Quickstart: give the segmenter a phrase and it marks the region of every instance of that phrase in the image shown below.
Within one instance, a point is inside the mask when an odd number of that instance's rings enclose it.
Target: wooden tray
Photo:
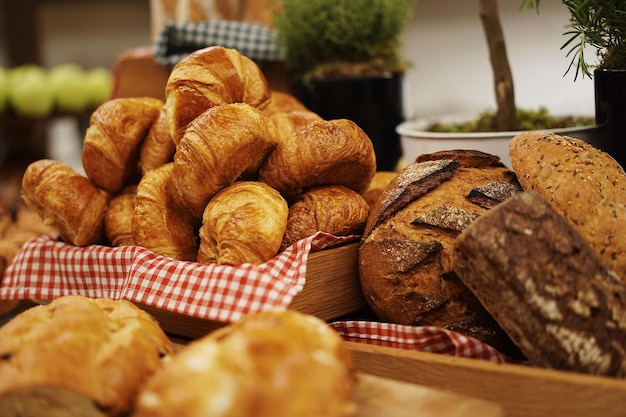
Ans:
[[[508,417],[524,416],[541,417],[590,417],[594,416],[613,417],[626,415],[626,381],[622,380],[537,368],[524,365],[506,364],[500,365],[477,359],[469,359],[416,351],[410,351],[351,342],[347,342],[352,353],[357,368],[361,372],[453,392],[466,396],[483,399],[501,405]]]
[[[363,296],[358,275],[358,242],[353,242],[342,245],[310,253],[307,265],[306,282],[302,291],[295,296],[289,308],[316,316],[326,321],[330,321],[366,308],[367,304]],[[225,324],[220,322],[212,321],[184,315],[141,304],[137,304],[155,317],[166,332],[171,335],[192,339],[197,338]]]

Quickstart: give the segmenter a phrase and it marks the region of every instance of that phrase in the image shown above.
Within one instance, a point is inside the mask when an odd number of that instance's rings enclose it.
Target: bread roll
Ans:
[[[9,417],[71,416],[81,417],[128,415],[141,386],[152,373],[161,366],[163,358],[172,355],[172,348],[169,340],[153,318],[130,302],[105,299],[91,299],[80,296],[66,296],[57,299],[46,305],[39,305],[21,313],[0,328],[0,393],[0,414]]]
[[[432,325],[454,330],[482,340],[497,348],[506,349],[510,342],[476,298],[458,278],[451,267],[451,256],[454,242],[459,233],[493,205],[520,190],[514,173],[504,166],[497,157],[477,151],[460,150],[424,155],[408,166],[387,186],[371,209],[359,250],[359,270],[362,287],[366,300],[378,317],[384,321],[409,325]]]
[[[236,50],[219,46],[212,46],[195,51],[178,62],[171,71],[165,89],[166,100],[165,104],[171,136],[176,145],[180,141],[188,124],[206,110],[212,107],[232,103],[246,103],[253,107],[261,109],[268,105],[272,93],[262,72],[254,62]]]
[[[110,195],[96,186],[86,177],[78,173],[71,167],[63,162],[46,159],[31,162],[25,171],[22,180],[22,195],[27,206],[39,215],[45,225],[55,230],[65,242],[77,246],[84,246],[105,242],[104,219]]]
[[[200,244],[197,256],[197,263],[213,263],[231,265],[239,265],[244,263],[261,264],[271,259],[278,253],[286,227],[288,214],[288,204],[277,191],[261,182],[241,181],[223,189],[209,201],[203,215],[203,222],[199,232]]]
[[[276,149],[271,153],[259,171],[259,179],[276,189],[289,199],[311,187],[323,185],[343,185],[359,193],[364,192],[368,187],[376,171],[376,162],[372,142],[365,132],[352,121],[345,119],[315,121],[299,132],[280,142]]]
[[[261,111],[245,103],[236,103],[217,106],[209,109],[191,122],[184,136],[181,140],[174,158],[173,181],[181,201],[195,218],[200,219],[209,200],[220,190],[233,183],[246,172],[250,172],[249,176],[253,177],[252,171],[256,171],[269,152],[276,146],[277,141],[274,128]]]
[[[83,143],[82,160],[83,167],[88,178],[100,188],[112,194],[118,193],[123,187],[136,179],[139,175],[138,161],[141,144],[150,128],[158,117],[163,105],[162,101],[154,98],[146,97],[130,97],[110,100],[102,104],[92,113]]]
[[[452,259],[453,268],[534,365],[584,373],[622,377],[626,377],[626,285],[606,264],[583,237],[540,195],[531,190],[514,196],[488,212],[465,229],[456,240]]]
[[[243,416],[270,417],[346,417],[355,415],[356,409],[354,398],[356,383],[351,357],[338,334],[320,319],[291,310],[283,311],[270,311],[251,315],[191,343],[149,380],[138,399],[134,417],[184,416],[189,417],[230,417]]]
[[[137,185],[127,186],[127,187],[114,197],[110,201],[105,214],[105,234],[110,245],[118,247],[121,246],[131,246],[136,244],[133,235],[133,221],[136,199]]]
[[[132,219],[132,227],[133,239],[135,243],[163,256],[186,261],[195,261],[198,248],[195,222],[179,204],[177,199],[173,197],[175,193],[172,182],[173,162],[147,172],[142,178],[137,187],[135,207]]]
[[[527,190],[532,190],[542,195],[593,247],[616,273],[626,281],[626,240],[622,237],[626,235],[626,175],[620,165],[610,156],[582,140],[547,133],[529,132],[514,137],[510,143],[510,153],[513,169],[517,172],[522,187]]]
[[[369,212],[369,206],[362,196],[349,188],[337,185],[315,187],[300,195],[290,207],[287,221],[287,225],[281,246],[281,251],[301,239],[311,236],[319,231],[335,235],[335,236],[360,235],[363,231]]]

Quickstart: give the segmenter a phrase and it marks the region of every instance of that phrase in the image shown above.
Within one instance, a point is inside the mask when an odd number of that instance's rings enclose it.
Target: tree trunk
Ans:
[[[500,21],[497,0],[479,0],[479,13],[484,31],[487,41],[490,58],[494,79],[495,94],[497,107],[496,118],[497,129],[501,131],[515,130],[516,118],[516,111],[513,82],[511,71],[508,60],[504,36]]]

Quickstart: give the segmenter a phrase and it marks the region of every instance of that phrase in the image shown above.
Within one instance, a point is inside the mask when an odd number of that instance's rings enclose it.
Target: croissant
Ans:
[[[266,262],[277,254],[286,228],[288,213],[287,203],[277,191],[263,183],[252,181],[239,181],[222,190],[212,198],[203,214],[203,223],[199,230],[200,244],[197,256],[197,263],[212,263],[232,265],[239,265],[245,263],[260,264]]]
[[[132,230],[135,243],[163,256],[186,261],[195,261],[198,248],[196,230],[193,221],[178,204],[178,200],[172,198],[173,192],[172,178],[173,162],[147,172],[138,184],[134,211],[132,219]]]
[[[273,123],[276,128],[277,136],[279,140],[287,140],[290,136],[299,131],[313,122],[322,120],[321,116],[313,112],[306,110],[291,110],[289,111],[282,111],[273,113],[268,116],[269,120]]]
[[[269,115],[279,112],[289,112],[293,110],[304,111],[308,110],[306,106],[294,96],[292,94],[285,92],[272,90],[270,100],[268,105],[264,110],[265,113]]]
[[[255,171],[277,143],[274,127],[261,111],[245,103],[233,103],[214,107],[207,110],[191,122],[184,136],[181,140],[174,158],[174,165],[172,179],[181,201],[194,218],[200,219],[209,200],[221,189],[231,184],[246,172]]]
[[[57,231],[62,240],[76,246],[83,246],[105,242],[104,228],[104,218],[110,195],[106,192],[100,189],[88,179],[63,162],[47,159],[31,162],[25,171],[22,180],[22,196],[27,206],[38,214],[43,221],[45,225]]]
[[[110,100],[99,106],[92,114],[90,118],[90,123],[86,131],[82,154],[82,162],[85,173],[90,180],[99,187],[114,195],[132,180],[139,175],[138,161],[140,147],[149,129],[156,120],[163,106],[163,102],[159,99],[146,97],[133,97],[131,98],[121,98]]]
[[[258,66],[253,61],[236,50],[219,46],[213,46],[198,50],[188,55],[177,63],[173,68],[167,81],[165,89],[165,106],[169,123],[171,136],[176,145],[180,141],[188,124],[207,109],[218,105],[242,102],[261,109],[268,105],[271,96],[271,92],[264,75]]]
[[[299,240],[312,235],[319,231],[339,236],[343,236],[362,233],[369,214],[369,206],[366,201],[361,195],[346,187],[338,185],[315,187],[298,196],[294,203],[290,206],[287,225],[281,246],[282,251]]]
[[[105,216],[105,234],[109,243],[113,246],[131,246],[135,244],[133,235],[132,222],[135,206],[137,185],[132,185],[126,187],[117,195],[110,200]]]
[[[169,125],[164,107],[157,118],[148,131],[146,136],[141,145],[139,155],[139,159],[138,163],[141,175],[143,175],[148,171],[169,162],[172,162],[175,151],[175,144],[171,138],[169,131]]]
[[[364,192],[368,187],[376,171],[376,161],[372,142],[365,132],[352,121],[345,119],[314,121],[304,128],[279,143],[277,147],[269,156],[259,170],[259,179],[276,189],[288,198],[292,198],[306,189],[321,185],[343,185],[359,193]]]

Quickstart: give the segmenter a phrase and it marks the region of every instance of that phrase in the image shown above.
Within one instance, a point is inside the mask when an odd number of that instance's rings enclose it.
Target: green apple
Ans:
[[[49,75],[50,86],[54,95],[56,108],[59,113],[80,113],[86,109],[88,102],[88,95],[85,71],[79,66],[73,63],[65,63],[56,66],[51,69]]]
[[[91,107],[96,107],[110,99],[112,93],[114,81],[111,70],[105,67],[95,67],[86,71],[86,80],[88,96],[89,97],[88,104]]]
[[[14,68],[9,71],[8,78],[9,82],[8,95],[8,101],[11,106],[17,115],[27,117],[46,117],[52,112],[54,104],[54,97],[50,88],[47,71],[43,68],[32,64],[26,64]]]

